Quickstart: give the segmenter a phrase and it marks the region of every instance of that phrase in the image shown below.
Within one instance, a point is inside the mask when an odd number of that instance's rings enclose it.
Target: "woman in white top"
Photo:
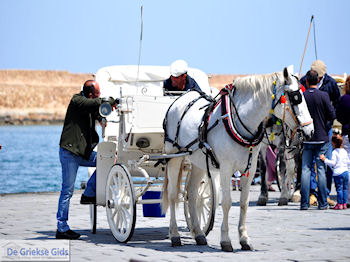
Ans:
[[[332,153],[332,159],[327,159],[324,155],[320,155],[320,159],[328,165],[333,168],[333,175],[337,193],[337,205],[333,208],[337,210],[342,209],[347,209],[346,201],[347,202],[349,174],[348,173],[348,165],[349,159],[346,151],[343,147],[343,140],[342,135],[338,134],[332,136],[331,140],[332,146],[334,149]]]

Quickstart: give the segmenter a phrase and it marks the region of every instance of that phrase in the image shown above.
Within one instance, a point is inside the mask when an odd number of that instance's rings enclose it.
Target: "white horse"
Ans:
[[[284,100],[290,101],[287,93],[294,92],[299,92],[299,83],[297,79],[289,74],[285,67],[283,73],[279,72],[271,74],[251,76],[236,79],[234,83],[234,90],[217,103],[210,116],[208,127],[207,143],[211,148],[219,165],[222,199],[223,219],[221,227],[221,248],[225,251],[233,251],[229,235],[228,218],[229,211],[232,204],[231,193],[231,178],[234,171],[239,171],[243,174],[241,180],[240,218],[238,227],[240,244],[243,250],[252,250],[253,248],[248,237],[246,227],[246,214],[249,203],[249,189],[255,173],[258,153],[260,148],[258,134],[262,132],[261,123],[270,112],[273,106],[276,117],[282,118],[284,113]],[[197,91],[190,91],[179,98],[171,105],[165,118],[165,152],[170,154],[189,149],[193,152],[188,157],[192,164],[192,171],[187,191],[189,202],[189,210],[192,227],[191,231],[199,245],[207,245],[206,238],[199,225],[196,206],[199,183],[206,172],[206,156],[199,148],[198,143],[193,143],[199,135],[198,128],[201,124],[205,109],[208,102],[205,98],[196,100],[200,95]],[[162,209],[165,213],[170,204],[170,221],[169,234],[173,246],[182,245],[176,222],[175,205],[178,198],[183,157],[170,159],[167,165],[166,180],[164,184]],[[302,127],[305,135],[311,137],[313,130],[312,120],[304,99],[300,104],[293,106],[298,120],[302,123],[310,123]],[[286,123],[290,128],[294,128],[296,124],[291,115],[287,113],[284,118]],[[229,135],[227,130],[236,128],[237,133]],[[226,108],[229,112],[222,116],[222,109]],[[231,138],[236,136],[242,143],[238,143]],[[211,171],[215,170],[214,165],[208,164]]]
[[[278,165],[279,174],[275,173],[281,177],[280,183],[281,193],[278,204],[279,206],[288,205],[288,201],[292,198],[294,188],[292,188],[296,173],[298,172],[297,168],[301,168],[301,164],[300,157],[302,149],[303,135],[301,132],[290,130],[288,127],[284,128],[282,123],[278,125],[270,123],[266,128],[266,134],[261,144],[259,160],[260,165],[259,166],[261,174],[261,191],[257,203],[258,206],[266,206],[268,199],[268,190],[267,181],[268,176],[266,172],[266,155],[268,146],[273,145],[277,147],[277,154],[276,165]],[[270,117],[267,122],[271,121]],[[270,139],[273,135],[274,139]]]

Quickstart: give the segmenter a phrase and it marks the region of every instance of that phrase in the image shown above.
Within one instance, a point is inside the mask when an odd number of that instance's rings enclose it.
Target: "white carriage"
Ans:
[[[103,132],[104,141],[98,144],[97,153],[96,205],[90,205],[92,232],[96,234],[97,206],[105,206],[108,222],[114,237],[120,242],[127,242],[132,237],[136,220],[136,204],[152,204],[161,203],[161,198],[147,199],[142,198],[147,192],[156,190],[161,192],[166,160],[181,155],[164,155],[164,140],[163,119],[170,104],[176,99],[178,94],[164,94],[163,81],[170,76],[170,68],[166,66],[112,66],[102,68],[96,73],[95,78],[101,88],[101,97],[109,97],[120,98],[120,102],[116,110],[106,117],[107,125]],[[216,195],[214,184],[210,178],[206,177],[202,182],[199,192],[200,196],[197,205],[200,216],[202,228],[206,235],[212,229],[215,215]],[[189,68],[188,74],[195,79],[205,93],[212,96],[216,95],[217,91],[209,86],[207,75],[198,69]],[[188,210],[188,205],[185,187],[191,172],[191,165],[185,162],[184,169],[185,174],[180,197],[184,204],[185,215],[188,227],[191,228]]]

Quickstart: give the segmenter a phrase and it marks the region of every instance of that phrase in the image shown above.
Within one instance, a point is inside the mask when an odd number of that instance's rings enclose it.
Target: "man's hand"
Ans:
[[[112,97],[110,97],[104,101],[108,102],[112,107],[112,110],[117,108],[117,106],[120,102],[120,99],[119,98],[115,99]]]
[[[325,155],[321,154],[320,157],[321,160],[324,161],[325,161],[326,158]]]
[[[102,128],[103,126],[106,127],[107,126],[107,122],[105,118],[102,118],[101,122],[100,120],[99,123],[101,126]]]
[[[121,99],[117,98],[114,100],[114,104],[112,106],[112,110],[117,108],[118,104],[120,103],[120,100]]]

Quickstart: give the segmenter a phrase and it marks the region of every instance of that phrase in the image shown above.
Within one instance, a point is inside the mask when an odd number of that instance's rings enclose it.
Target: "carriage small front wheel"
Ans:
[[[106,207],[107,219],[111,230],[113,235],[117,241],[125,243],[130,240],[133,234],[135,226],[136,218],[136,202],[134,188],[132,183],[131,176],[128,170],[125,166],[120,164],[117,164],[112,167],[110,171],[107,179],[106,190]]]
[[[212,229],[214,224],[216,204],[216,192],[214,184],[212,178],[206,175],[202,180],[198,189],[198,197],[196,205],[197,207],[197,212],[201,230],[207,236]],[[188,202],[188,198],[185,194],[184,201],[184,213],[188,228],[191,232],[192,229],[190,216]],[[187,188],[188,183],[190,174],[186,177],[186,183],[185,187]]]

